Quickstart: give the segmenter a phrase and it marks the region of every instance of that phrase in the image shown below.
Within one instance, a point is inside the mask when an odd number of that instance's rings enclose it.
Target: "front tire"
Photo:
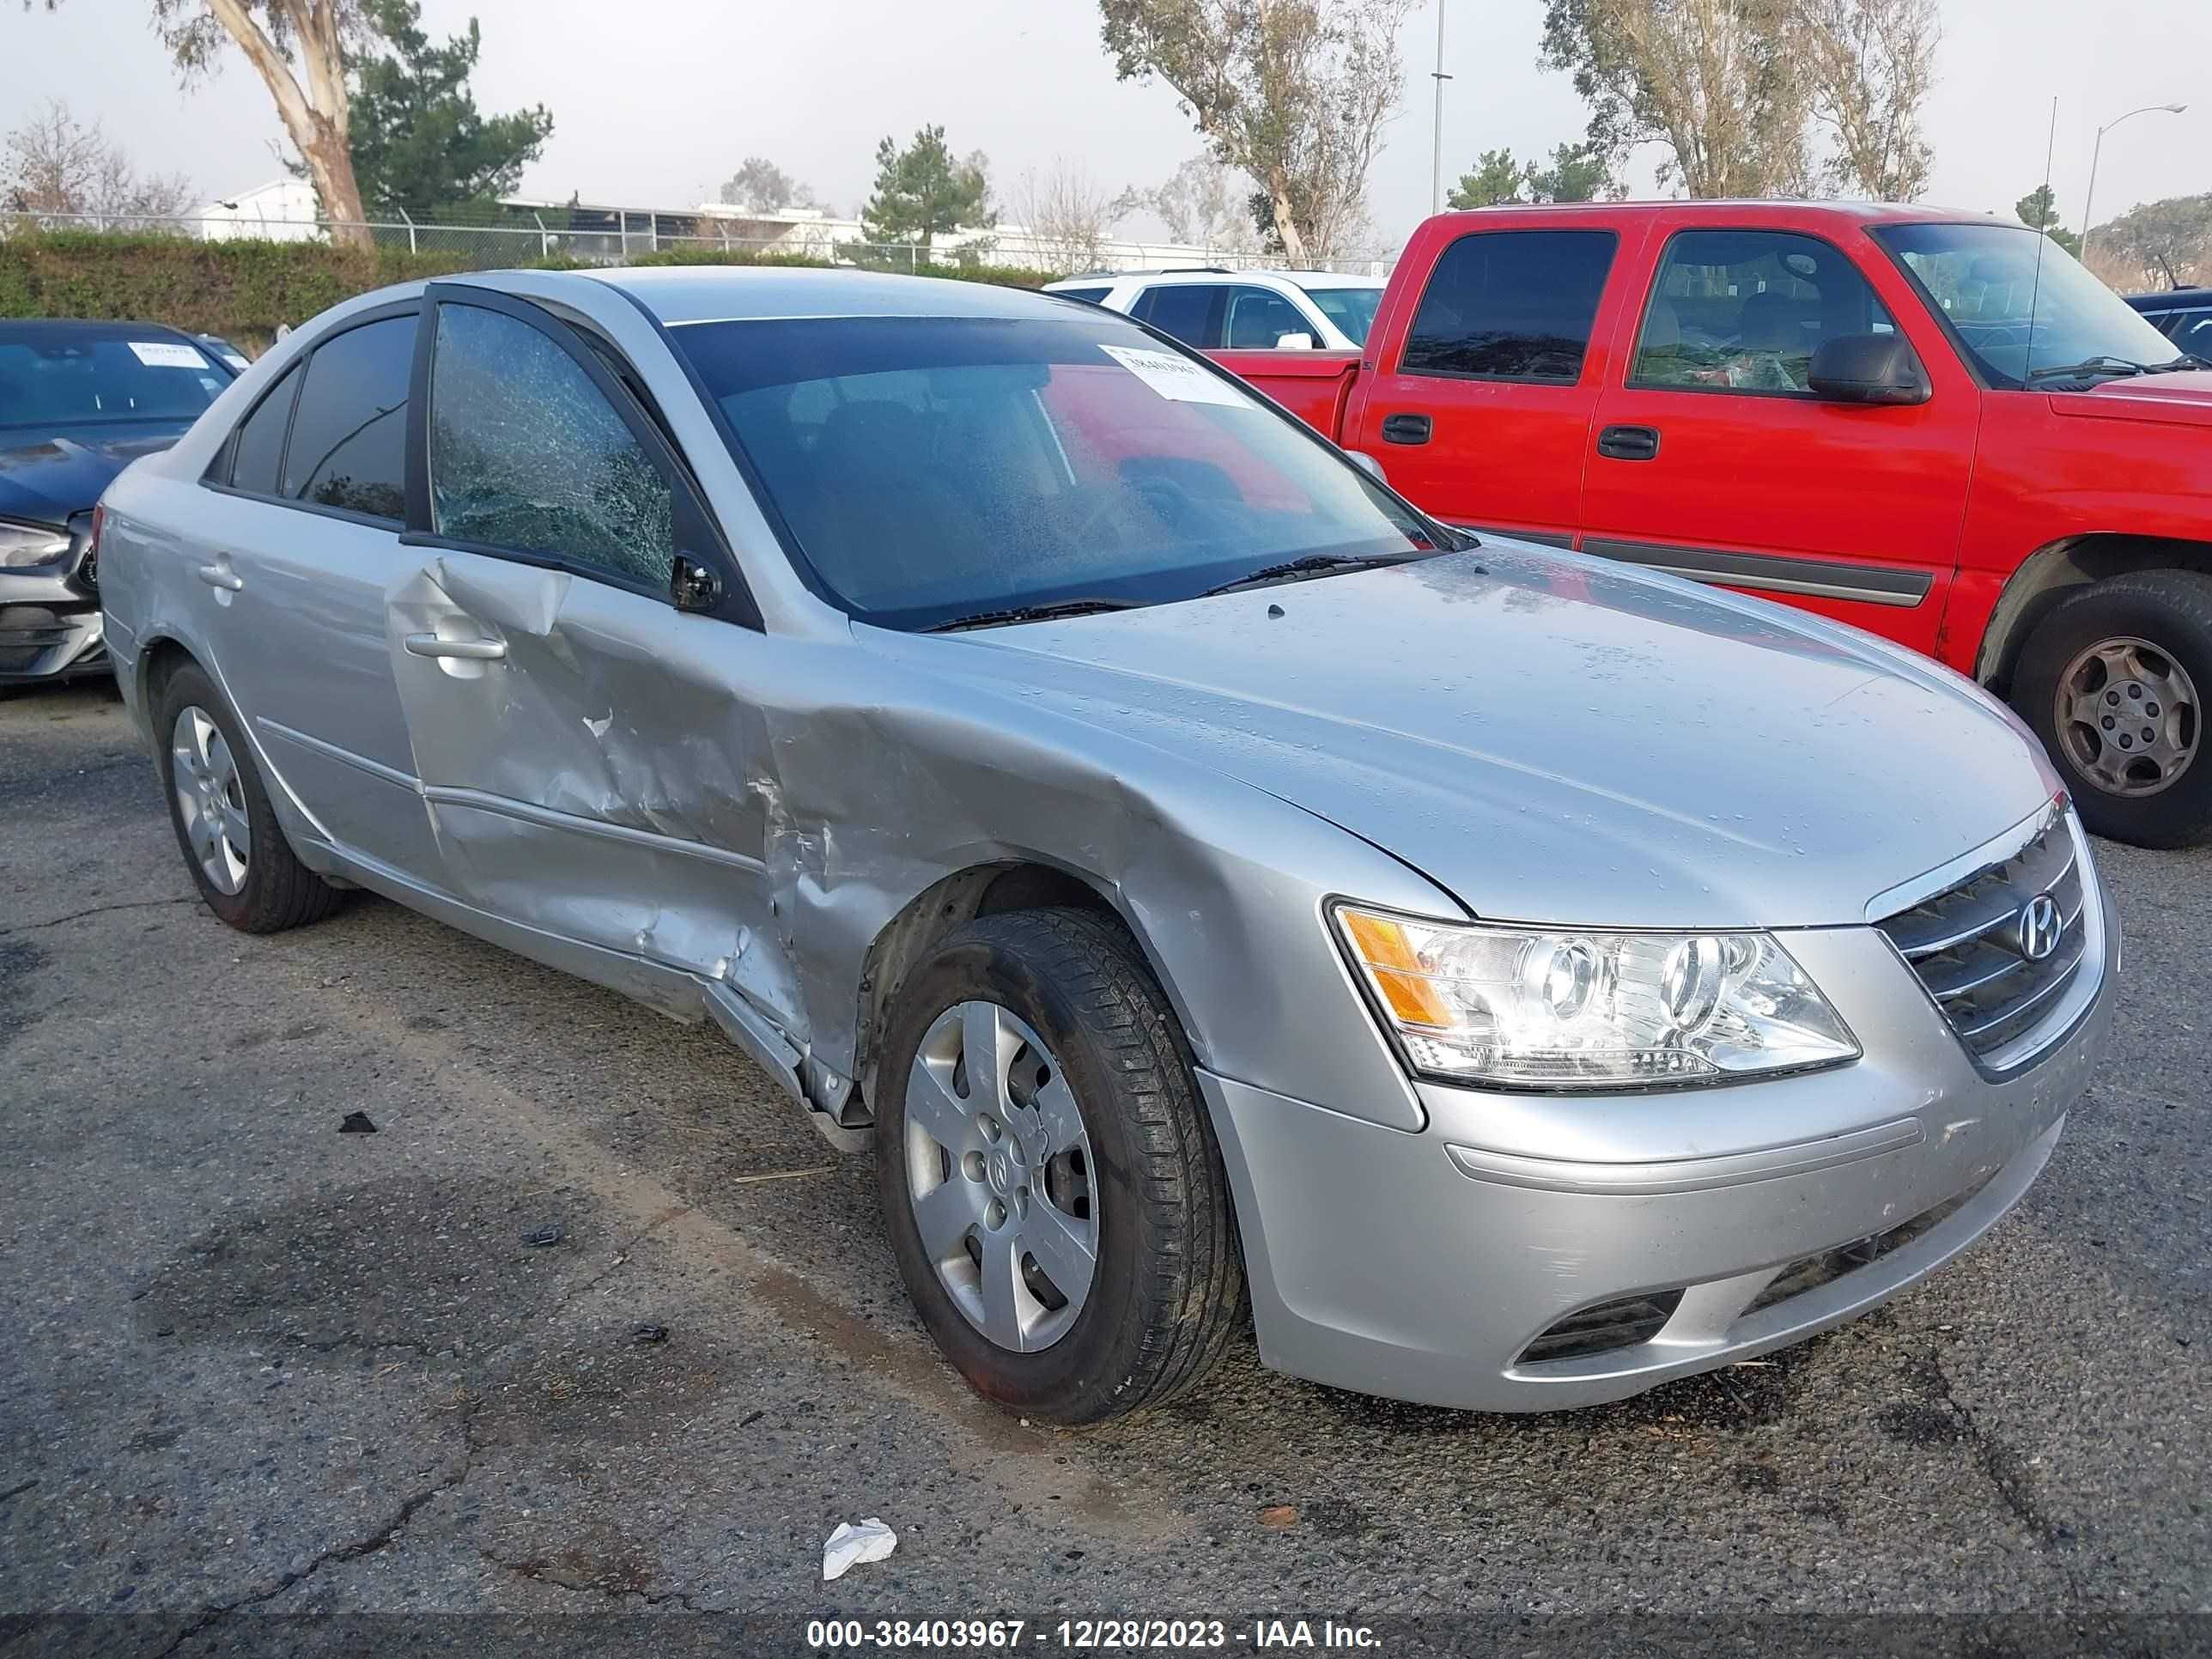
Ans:
[[[1243,1316],[1243,1290],[1223,1168],[1172,1011],[1128,937],[1111,921],[1084,910],[1048,909],[986,916],[951,933],[915,964],[897,994],[878,1074],[874,1149],[885,1224],[903,1279],[934,1340],[974,1388],[1000,1404],[1060,1424],[1089,1423],[1171,1399],[1195,1387],[1222,1355]]]
[[[2099,835],[2149,848],[2184,848],[2212,836],[2212,763],[2204,728],[2207,696],[2212,696],[2212,575],[2185,570],[2154,570],[2124,574],[2073,590],[2055,605],[2030,636],[2013,679],[2013,702],[2044,743],[2072,793],[2086,826]]]
[[[185,664],[168,676],[155,702],[154,728],[157,736],[157,763],[179,845],[205,903],[221,920],[245,933],[271,933],[319,920],[335,908],[342,896],[296,859],[276,817],[235,715],[205,672],[196,664]]]

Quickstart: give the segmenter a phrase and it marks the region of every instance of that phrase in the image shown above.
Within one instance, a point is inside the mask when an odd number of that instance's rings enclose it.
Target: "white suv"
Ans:
[[[1310,349],[1355,351],[1363,344],[1385,287],[1383,278],[1317,271],[1230,270],[1211,268],[1100,274],[1046,284],[1045,292],[1082,299],[1148,323],[1195,349]]]

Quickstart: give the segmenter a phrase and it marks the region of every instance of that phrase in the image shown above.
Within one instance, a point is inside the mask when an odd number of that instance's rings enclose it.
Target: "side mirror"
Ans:
[[[1316,349],[1316,341],[1310,332],[1294,331],[1279,335],[1275,343],[1275,349],[1308,350]]]
[[[720,603],[724,591],[720,578],[710,567],[680,552],[675,556],[671,581],[671,599],[678,610],[686,611],[711,611]]]
[[[1915,354],[1901,333],[1840,336],[1822,343],[1812,356],[1808,376],[1809,390],[1827,401],[1862,405],[1893,406],[1927,403],[1933,391]]]
[[[1376,457],[1360,451],[1346,449],[1344,453],[1351,463],[1379,483],[1389,484],[1383,465]]]

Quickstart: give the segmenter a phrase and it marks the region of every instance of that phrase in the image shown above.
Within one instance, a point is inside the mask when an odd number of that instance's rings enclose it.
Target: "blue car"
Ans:
[[[236,375],[225,357],[173,328],[138,323],[41,320],[0,323],[0,684],[52,679],[106,669],[93,554],[93,508],[106,486],[131,460],[171,446]]]
[[[2147,318],[2184,351],[2212,362],[2212,287],[2197,286],[2175,289],[2162,292],[2126,296],[2127,303]]]

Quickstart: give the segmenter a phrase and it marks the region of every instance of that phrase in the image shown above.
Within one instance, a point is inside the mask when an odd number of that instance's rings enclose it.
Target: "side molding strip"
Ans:
[[[1601,538],[1584,538],[1581,551],[1707,583],[1907,608],[1920,605],[1932,587],[1933,576],[1928,572],[1775,555],[1750,554]]]

